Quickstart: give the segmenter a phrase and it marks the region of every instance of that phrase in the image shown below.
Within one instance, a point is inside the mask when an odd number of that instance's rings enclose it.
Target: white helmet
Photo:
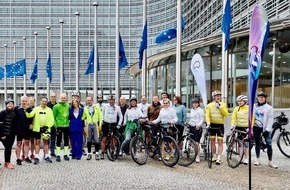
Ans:
[[[220,91],[216,90],[212,92],[212,97],[215,97],[217,95],[222,95],[222,93]]]
[[[78,96],[79,98],[79,92],[75,91],[73,91],[71,95],[72,96]]]
[[[247,102],[248,100],[247,96],[243,95],[239,95],[241,96],[238,96],[236,100],[238,101],[242,101]]]

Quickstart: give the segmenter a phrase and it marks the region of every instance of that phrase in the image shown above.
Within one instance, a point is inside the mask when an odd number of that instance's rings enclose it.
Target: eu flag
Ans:
[[[52,76],[52,70],[51,57],[50,52],[48,55],[46,67],[47,78],[49,78],[51,84]]]
[[[128,63],[126,57],[124,48],[122,40],[120,33],[119,34],[119,69],[121,69],[125,67],[127,64],[128,66]]]
[[[34,84],[35,82],[35,81],[38,77],[38,59],[37,57],[34,65],[33,71],[30,78]]]
[[[15,76],[24,76],[22,75],[26,74],[26,60],[24,59],[20,59],[22,60],[17,61],[14,66],[14,70]]]
[[[0,67],[0,80],[4,78],[4,68],[2,67]]]
[[[86,69],[85,75],[87,75],[93,73],[94,73],[94,45],[92,48],[87,62],[88,66],[87,71]],[[97,70],[100,71],[99,62],[99,58],[97,53]]]
[[[13,63],[5,65],[6,74],[6,78],[13,78],[15,76],[14,69],[14,64]]]
[[[225,35],[225,42],[222,42],[225,44],[223,44],[225,48],[225,51],[228,50],[230,43],[230,25],[232,22],[231,9],[230,4],[230,0],[227,0],[226,3],[223,16],[222,21],[222,31]]]
[[[145,49],[146,51],[147,47],[147,20],[146,23],[145,23],[143,31],[141,40],[139,50],[139,69],[142,69],[143,53]]]

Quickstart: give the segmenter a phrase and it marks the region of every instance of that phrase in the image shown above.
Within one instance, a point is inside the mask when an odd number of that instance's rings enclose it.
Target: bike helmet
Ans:
[[[131,96],[130,102],[134,100],[137,102],[137,98],[133,96],[132,98]]]
[[[47,140],[49,140],[51,136],[50,133],[43,133],[42,134],[41,133],[42,139]]]
[[[98,98],[103,98],[103,95],[102,94],[98,94],[97,97]]]
[[[199,105],[199,99],[198,98],[194,98],[192,101],[192,103],[197,102]]]
[[[73,91],[72,94],[72,96],[78,96],[79,98],[79,92],[75,91]]]
[[[11,102],[14,104],[14,100],[10,98],[9,98],[5,100],[5,105],[6,105]]]
[[[115,95],[112,95],[112,94],[108,96],[107,99],[110,100],[115,100],[116,99]]]
[[[220,91],[216,90],[212,92],[212,97],[214,97],[218,95],[222,95],[222,93]]]
[[[238,101],[242,101],[247,102],[248,101],[247,96],[243,95],[239,95],[241,96],[238,96],[236,100]]]
[[[263,91],[260,91],[257,95],[257,97],[262,96],[266,98],[267,97],[267,93]]]

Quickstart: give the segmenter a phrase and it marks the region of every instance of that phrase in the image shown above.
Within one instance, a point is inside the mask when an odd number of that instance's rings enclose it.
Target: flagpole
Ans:
[[[94,2],[93,5],[95,8],[95,18],[94,33],[94,77],[93,94],[93,100],[95,101],[97,100],[98,88],[98,54],[98,37],[97,20],[97,11],[98,3],[96,2]]]
[[[181,62],[181,37],[182,39],[181,30],[181,20],[182,16],[181,11],[181,0],[177,0],[177,33],[176,38],[177,36],[176,47],[176,93],[175,91],[176,96],[181,96],[181,67],[182,63]]]
[[[35,93],[34,97],[35,99],[35,108],[38,102],[38,88],[37,90],[38,86],[37,84],[38,82],[38,78],[37,76],[34,83]],[[35,38],[35,63],[38,64],[37,61],[37,37],[38,33],[36,32],[34,32]],[[38,76],[38,72],[37,70],[37,74]]]
[[[50,35],[49,30],[50,32],[50,27],[48,26],[46,27],[47,33],[47,61],[49,61],[48,58],[49,60],[50,52]],[[47,97],[50,97],[50,79],[47,75]]]
[[[4,100],[8,99],[7,98],[7,80],[6,73],[6,69],[5,65],[7,64],[7,44],[4,44],[4,65],[5,63],[4,67],[5,71],[4,69]]]
[[[116,34],[115,38],[116,42],[116,55],[115,76],[116,77],[115,84],[115,92],[116,100],[117,104],[119,102],[120,92],[120,78],[119,61],[119,0],[116,0]]]
[[[24,93],[23,93],[25,97],[27,94],[26,90],[27,92],[26,80],[26,70],[23,76],[23,85]],[[23,36],[23,57],[25,60],[26,63],[26,38],[27,37]]]
[[[64,88],[63,85],[64,81],[63,80],[63,68],[64,62],[63,47],[63,26],[64,22],[61,18],[61,20],[59,20],[60,26],[60,36],[61,34],[60,39],[60,94],[63,93]]]
[[[228,58],[228,50],[225,50],[225,45],[226,37],[224,32],[222,32],[222,74],[221,83],[222,83],[221,87],[222,97],[222,101],[227,104],[228,91],[227,87],[228,71],[228,64],[227,66]],[[228,0],[224,0],[223,3],[223,11],[225,10],[226,2]],[[224,15],[224,12],[223,13]]]
[[[143,58],[142,63],[143,61],[142,68],[141,76],[142,80],[142,95],[145,95],[147,98],[147,52],[146,48],[143,52]],[[147,0],[143,0],[143,26],[145,26],[147,19]]]
[[[13,93],[13,97],[15,104],[16,106],[17,104],[17,96],[16,98],[17,94],[16,79],[16,74],[14,69],[13,73],[14,72],[13,86],[14,92]],[[17,42],[15,41],[13,41],[14,51],[14,64],[16,64],[16,46]]]
[[[79,66],[80,62],[79,53],[79,18],[80,14],[79,12],[75,12],[76,18],[76,91],[79,92]]]

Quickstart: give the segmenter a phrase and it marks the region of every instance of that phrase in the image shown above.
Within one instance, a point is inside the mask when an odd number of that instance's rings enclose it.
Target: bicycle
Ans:
[[[110,161],[115,161],[118,157],[120,149],[121,144],[117,133],[117,127],[115,126],[109,125],[109,132],[108,139],[106,144],[106,148],[107,156]]]
[[[167,135],[167,130],[172,125],[170,124],[160,124],[160,128],[157,129],[155,137],[153,134],[151,126],[147,126],[147,132],[145,132],[145,140],[148,151],[149,157],[154,158],[157,154],[159,155],[159,159],[167,166],[172,167],[176,165],[178,163],[180,155],[178,145],[176,141],[171,136]]]
[[[182,136],[180,140],[178,142],[178,146],[180,150],[180,156],[178,164],[186,167],[190,165],[195,161],[197,154],[196,142],[191,138],[194,134],[187,132],[186,134]],[[188,124],[185,124],[185,126],[189,128],[191,127],[193,127]]]
[[[132,158],[136,163],[140,165],[144,165],[146,162],[148,158],[148,154],[147,147],[142,137],[143,135],[142,126],[141,128],[140,121],[133,121],[136,123],[136,127],[133,138],[130,141],[129,150],[130,148],[130,153]]]
[[[212,152],[211,141],[210,134],[209,130],[210,128],[205,127],[206,130],[203,141],[202,142],[200,145],[201,145],[201,150],[202,148],[204,153],[205,159],[206,160],[207,160],[208,167],[211,168],[212,166]],[[204,127],[203,128],[204,130]]]

